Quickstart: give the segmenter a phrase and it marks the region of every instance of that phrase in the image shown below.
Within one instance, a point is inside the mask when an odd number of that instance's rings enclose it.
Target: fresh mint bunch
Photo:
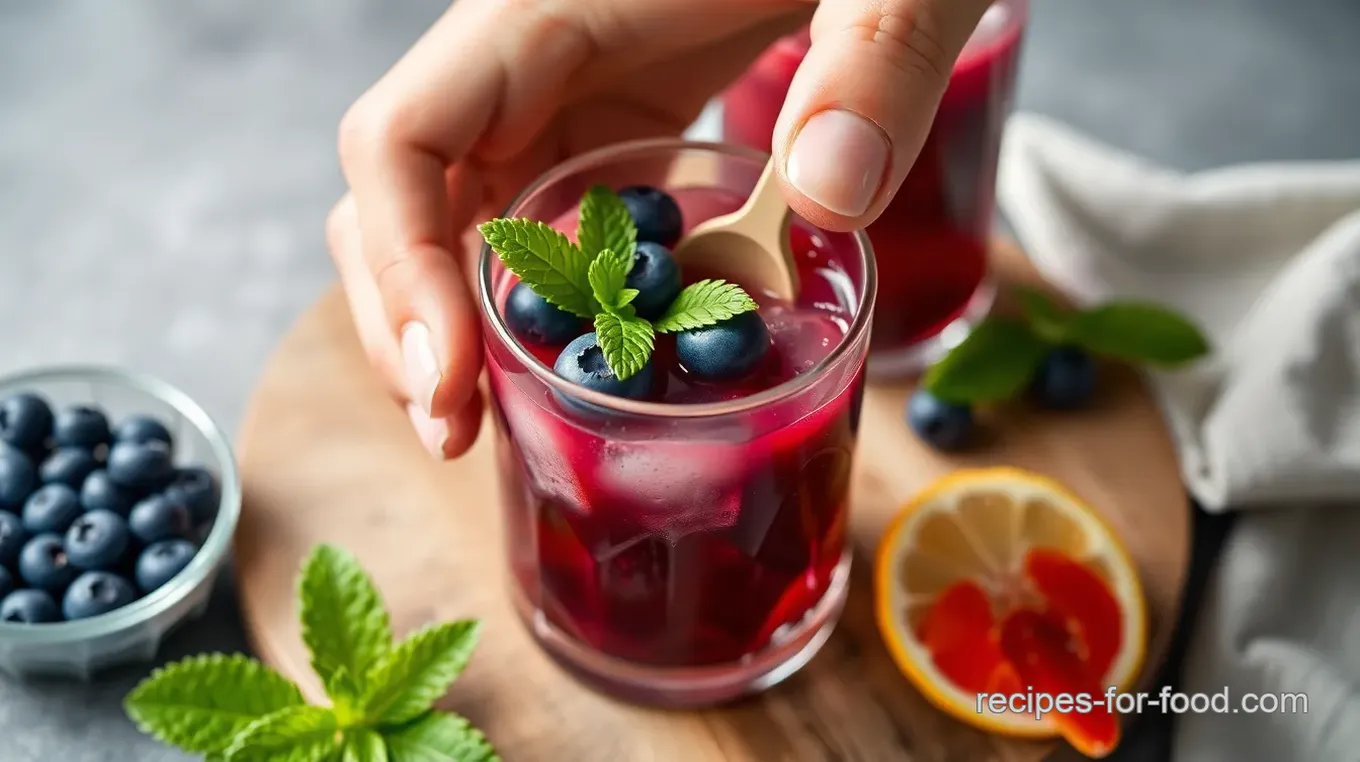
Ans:
[[[155,671],[126,697],[125,709],[142,732],[213,762],[500,762],[486,738],[464,718],[431,708],[466,666],[478,639],[480,623],[467,620],[430,625],[395,643],[387,613],[377,589],[352,555],[336,547],[321,545],[305,561],[297,584],[303,638],[332,706],[307,705],[298,687],[262,663],[241,654],[211,654],[191,657]]]
[[[496,218],[478,226],[484,239],[506,267],[539,296],[560,309],[593,322],[606,363],[617,378],[624,380],[643,370],[653,353],[656,333],[671,333],[713,325],[742,313],[758,309],[757,303],[737,285],[720,280],[704,280],[685,287],[655,324],[637,315],[631,303],[639,291],[626,287],[627,278],[632,269],[637,240],[637,227],[621,199],[607,186],[594,186],[585,193],[579,205],[577,243],[541,222],[525,219]]]
[[[1027,387],[1047,353],[1058,346],[1074,346],[1096,355],[1122,362],[1169,368],[1180,366],[1206,355],[1210,349],[1207,339],[1189,319],[1167,308],[1145,301],[1112,301],[1085,309],[1062,308],[1037,291],[1027,289],[1020,291],[1021,317],[992,316],[982,321],[968,337],[928,370],[922,384],[931,394],[955,404],[973,404],[998,401],[1012,397]]]

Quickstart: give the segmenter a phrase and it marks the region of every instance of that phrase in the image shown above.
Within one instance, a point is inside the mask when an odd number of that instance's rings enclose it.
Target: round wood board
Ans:
[[[870,565],[877,538],[903,501],[933,478],[957,467],[1002,463],[1054,475],[1103,512],[1125,539],[1139,565],[1149,601],[1153,632],[1145,680],[1156,672],[1174,628],[1190,553],[1190,514],[1171,440],[1148,393],[1134,373],[1110,368],[1094,409],[1075,414],[1040,413],[1018,405],[1000,412],[993,440],[972,455],[944,458],[919,445],[901,420],[909,383],[872,385],[865,397],[853,495],[852,532],[856,558],[849,601],[840,626],[819,655],[800,673],[758,698],[717,709],[689,712],[659,711],[622,704],[583,688],[539,651],[512,611],[506,589],[492,443],[487,429],[471,452],[455,462],[434,463],[418,444],[402,411],[388,400],[358,346],[342,295],[333,290],[301,318],[270,361],[254,394],[239,441],[246,502],[235,546],[242,613],[258,654],[319,699],[323,694],[309,667],[296,618],[293,583],[302,558],[319,542],[336,543],[354,552],[381,587],[399,635],[432,620],[477,617],[487,624],[476,657],[441,706],[465,715],[485,730],[507,762],[882,762],[937,760],[1027,762],[1075,753],[1063,744],[1013,741],[981,734],[938,712],[900,675],[878,635],[872,611]],[[1038,284],[1032,268],[1013,246],[1000,244],[993,259],[1003,282]]]

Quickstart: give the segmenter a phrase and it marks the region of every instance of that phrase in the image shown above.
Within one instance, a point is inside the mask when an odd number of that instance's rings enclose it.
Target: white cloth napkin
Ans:
[[[1242,166],[1187,175],[1170,171],[1092,141],[1046,118],[1017,114],[1009,124],[1000,165],[998,205],[1043,275],[1081,302],[1124,296],[1156,299],[1193,316],[1210,335],[1217,354],[1193,369],[1151,377],[1180,450],[1186,482],[1193,495],[1210,511],[1249,508],[1229,538],[1197,619],[1183,678],[1187,692],[1303,693],[1308,696],[1307,714],[1185,714],[1177,720],[1176,759],[1194,762],[1320,762],[1360,760],[1360,514],[1343,508],[1360,500],[1360,162]]]

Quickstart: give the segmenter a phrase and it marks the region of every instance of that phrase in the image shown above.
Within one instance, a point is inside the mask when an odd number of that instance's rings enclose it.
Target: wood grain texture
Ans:
[[[485,434],[463,459],[438,465],[430,460],[365,363],[340,294],[332,291],[301,319],[276,351],[255,392],[238,443],[247,499],[236,542],[236,570],[244,619],[259,655],[320,697],[299,637],[293,593],[295,573],[304,555],[318,542],[339,543],[357,554],[385,594],[399,634],[435,619],[478,617],[486,621],[485,637],[470,667],[441,705],[466,715],[487,731],[507,762],[1029,762],[1072,753],[1060,744],[1010,741],[979,734],[933,709],[899,674],[878,637],[872,611],[869,560],[884,525],[906,498],[936,476],[961,465],[1012,464],[1055,476],[1107,515],[1136,557],[1149,598],[1153,639],[1147,671],[1150,675],[1165,654],[1188,565],[1190,513],[1171,442],[1145,388],[1133,373],[1111,368],[1093,410],[1071,415],[1042,413],[1017,405],[997,413],[989,446],[966,456],[942,458],[918,444],[900,421],[910,383],[872,386],[866,396],[853,497],[853,536],[856,558],[849,603],[837,632],[806,669],[760,697],[724,708],[695,712],[658,711],[623,705],[581,687],[542,655],[517,620],[508,600],[493,463],[493,437]],[[1006,281],[1034,281],[1034,274],[1018,251],[999,246],[996,268]]]

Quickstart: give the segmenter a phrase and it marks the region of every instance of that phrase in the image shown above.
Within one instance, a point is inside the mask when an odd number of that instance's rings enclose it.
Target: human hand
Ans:
[[[473,225],[501,213],[514,195],[538,175],[570,156],[627,139],[681,134],[708,101],[776,38],[799,27],[812,15],[812,46],[793,83],[774,133],[774,152],[789,206],[810,222],[835,231],[867,226],[888,204],[919,152],[955,59],[990,0],[710,0],[458,0],[387,74],[357,101],[341,121],[340,158],[350,189],[327,220],[327,236],[364,350],[395,398],[404,405],[422,442],[437,458],[457,457],[475,441],[483,411],[476,385],[483,355],[472,275],[480,244]]]

